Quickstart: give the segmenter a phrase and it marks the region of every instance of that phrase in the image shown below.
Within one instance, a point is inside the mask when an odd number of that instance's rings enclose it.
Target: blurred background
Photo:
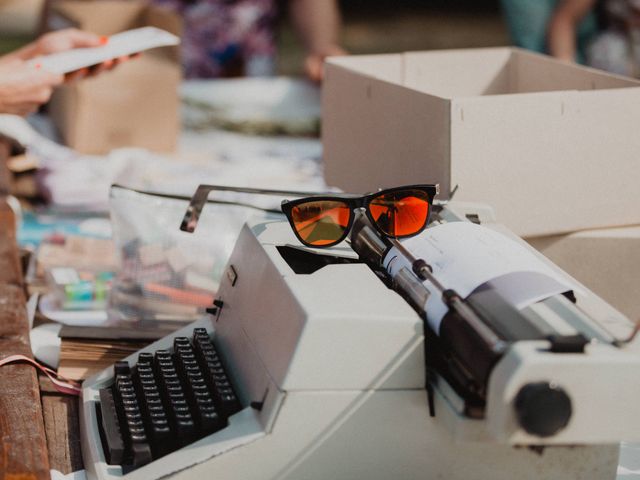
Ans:
[[[345,48],[352,53],[385,53],[401,51],[496,46],[508,45],[510,41],[498,0],[341,0],[341,5],[344,23],[342,37]],[[283,20],[280,36],[280,49],[279,68],[285,74],[296,73],[304,54],[299,45],[289,24]]]
[[[498,0],[341,0],[344,23],[342,35],[344,45],[351,53],[380,53],[413,50],[493,46],[509,45],[509,38]],[[0,0],[0,53],[7,52],[34,38],[40,25],[40,16],[44,0]],[[304,52],[293,31],[283,6],[281,16],[278,40],[279,44],[278,71],[282,75],[300,74]]]

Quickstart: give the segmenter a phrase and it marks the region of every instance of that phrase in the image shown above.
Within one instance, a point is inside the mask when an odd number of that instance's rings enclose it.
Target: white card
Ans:
[[[39,65],[42,69],[59,74],[64,74],[76,71],[82,68],[93,66],[120,57],[130,55],[154,48],[178,45],[180,41],[179,37],[168,32],[154,27],[144,27],[130,30],[110,36],[107,44],[99,47],[85,48],[79,48],[49,55],[37,57],[28,62],[35,67]]]
[[[80,281],[80,277],[75,269],[67,267],[56,267],[49,270],[53,278],[55,283],[59,285],[66,285],[78,283]]]

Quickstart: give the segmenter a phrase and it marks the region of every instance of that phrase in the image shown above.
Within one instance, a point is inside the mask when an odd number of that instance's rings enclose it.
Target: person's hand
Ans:
[[[142,53],[138,53],[128,56],[124,56],[108,60],[100,64],[78,70],[65,75],[65,84],[73,83],[84,78],[96,76],[104,72],[112,70],[121,64],[132,59],[139,58]]]
[[[319,52],[312,52],[308,54],[305,60],[304,67],[305,72],[308,78],[317,83],[321,83],[323,76],[323,69],[325,58],[332,56],[341,56],[349,54],[343,49],[336,45],[325,49]]]
[[[62,52],[78,48],[85,48],[96,47],[104,45],[108,42],[108,37],[102,36],[102,37],[90,32],[80,30],[73,28],[51,32],[43,35],[34,43],[34,50],[30,53],[31,57],[45,55]],[[111,60],[90,68],[84,68],[74,72],[65,75],[65,83],[72,83],[89,76],[94,76],[104,71],[114,68],[118,60]]]
[[[107,44],[109,39],[105,36],[99,36],[93,33],[72,28],[51,32],[43,35],[35,41],[20,49],[3,57],[0,57],[0,65],[4,64],[8,61],[12,61],[17,59],[25,61],[41,56],[57,53],[79,48],[85,48],[96,47]],[[131,56],[116,58],[88,68],[84,68],[77,71],[68,73],[65,77],[65,82],[71,83],[86,77],[92,77],[106,71],[111,70],[121,63],[137,56],[136,54]]]
[[[27,59],[42,55],[47,55],[74,49],[81,48],[97,47],[105,44],[109,41],[107,37],[101,37],[93,33],[80,30],[73,28],[51,32],[43,35],[33,43],[33,48],[29,53],[29,57],[22,59]]]
[[[47,102],[50,98],[53,88],[63,82],[63,76],[37,69],[20,60],[13,60],[0,65],[0,113],[4,113],[25,116],[36,111],[39,106]]]

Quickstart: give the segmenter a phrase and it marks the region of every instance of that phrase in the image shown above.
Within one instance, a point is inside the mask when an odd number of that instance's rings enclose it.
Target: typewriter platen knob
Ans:
[[[572,414],[571,400],[567,393],[560,387],[548,382],[540,382],[536,383],[530,383],[522,387],[515,398],[515,412],[520,425],[529,434],[541,437],[548,437],[554,435],[567,426]]]

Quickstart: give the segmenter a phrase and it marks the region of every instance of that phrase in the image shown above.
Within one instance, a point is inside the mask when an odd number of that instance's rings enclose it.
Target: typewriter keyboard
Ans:
[[[206,330],[202,328],[196,328],[191,339],[184,337],[175,337],[173,350],[160,350],[152,353],[139,353],[137,365],[130,367],[126,361],[117,362],[114,367],[115,378],[112,387],[100,389],[100,401],[98,412],[102,441],[107,461],[110,465],[121,465],[125,473],[150,462],[227,426],[228,417],[239,411],[241,407],[218,354]]]

